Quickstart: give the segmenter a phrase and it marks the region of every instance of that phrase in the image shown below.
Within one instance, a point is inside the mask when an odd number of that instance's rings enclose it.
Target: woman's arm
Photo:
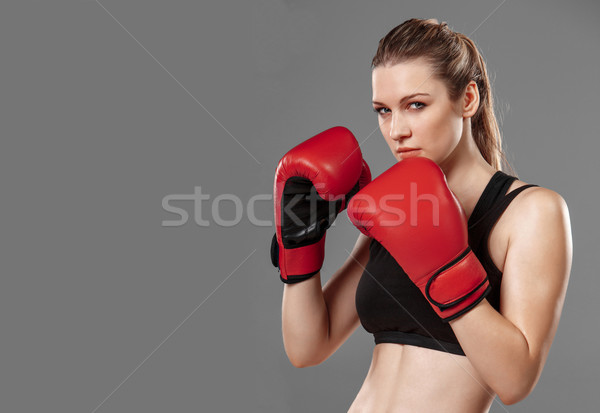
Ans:
[[[523,399],[532,391],[540,376],[558,325],[563,305],[572,262],[572,241],[568,208],[562,197],[553,191],[543,188],[538,188],[523,194],[510,225],[511,229],[502,278],[500,312],[496,311],[486,300],[464,315],[450,322],[452,328],[468,358],[505,404],[513,404]]]
[[[285,284],[282,305],[282,327],[284,346],[289,359],[295,367],[307,367],[321,363],[337,350],[359,325],[359,321],[355,306],[355,294],[357,285],[369,255],[369,238],[360,234],[351,254],[342,266],[321,289],[320,273],[305,281],[294,284]]]

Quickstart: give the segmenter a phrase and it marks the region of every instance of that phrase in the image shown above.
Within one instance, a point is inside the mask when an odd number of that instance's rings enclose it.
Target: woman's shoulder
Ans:
[[[553,230],[563,226],[566,220],[568,221],[568,207],[566,201],[560,194],[553,190],[540,186],[533,186],[525,189],[514,198],[510,205],[510,227],[516,231],[521,231],[526,228],[537,231],[539,235],[547,234]],[[529,183],[516,179],[511,185],[506,193],[509,193]]]
[[[566,207],[566,202],[560,194],[551,189],[536,185],[526,189],[515,198],[514,202],[520,206],[518,209],[524,212],[528,210],[550,209]],[[523,186],[529,185],[530,184],[519,179],[515,179],[509,188],[507,194]]]

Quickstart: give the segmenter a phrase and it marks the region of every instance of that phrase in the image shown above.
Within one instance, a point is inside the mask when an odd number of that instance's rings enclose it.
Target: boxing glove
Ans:
[[[367,163],[363,160],[359,145],[352,133],[346,128],[337,126],[320,133],[295,147],[283,156],[276,169],[274,185],[274,206],[276,230],[271,247],[271,258],[273,265],[279,268],[280,278],[284,283],[294,283],[306,280],[320,271],[324,258],[325,233],[340,212],[346,208],[348,200],[372,179]]]
[[[447,323],[468,311],[486,297],[490,290],[489,280],[484,269],[468,245],[467,219],[459,202],[449,188],[445,176],[436,163],[424,156],[402,160],[383,173],[355,195],[348,205],[348,215],[351,221],[364,234],[377,240],[385,247],[427,299],[438,315]]]

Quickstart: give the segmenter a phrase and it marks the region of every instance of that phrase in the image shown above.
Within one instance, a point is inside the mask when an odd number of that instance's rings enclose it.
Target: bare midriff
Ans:
[[[389,343],[380,343],[375,346],[372,361],[365,380],[348,413],[401,413],[408,412],[481,413],[488,412],[495,394],[485,383],[469,361],[467,357],[419,347]]]

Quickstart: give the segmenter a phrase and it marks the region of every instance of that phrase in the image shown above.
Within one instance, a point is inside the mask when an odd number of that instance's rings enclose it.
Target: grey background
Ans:
[[[491,412],[597,411],[599,380],[597,301],[600,284],[596,262],[600,230],[597,215],[600,141],[598,135],[599,4],[589,1],[506,1],[373,1],[184,1],[3,1],[0,6],[2,146],[0,152],[0,178],[2,182],[0,324],[0,410],[4,412],[234,412],[343,412],[349,407],[368,370],[373,339],[360,328],[334,355],[320,366],[296,370],[285,357],[280,330],[282,284],[267,255],[273,227],[252,225],[247,217],[247,201],[255,194],[270,194],[275,166],[282,154],[300,141],[334,125],[346,125],[363,142],[363,153],[376,176],[394,162],[381,136],[371,107],[370,62],[381,36],[410,17],[436,18],[472,37],[485,56],[492,77],[510,159],[521,179],[556,190],[568,201],[572,220],[575,252],[571,280],[559,329],[539,384],[526,400],[510,407],[494,402]],[[329,233],[323,281],[343,262],[358,233],[343,214]],[[244,202],[243,219],[233,227],[196,225],[194,214],[211,221],[211,203],[218,194],[236,194]],[[193,193],[197,186],[211,198],[196,212],[191,201],[172,202],[190,213],[187,224],[168,228],[162,222],[179,218],[161,207],[164,196]],[[256,217],[272,220],[271,201],[257,202]],[[223,219],[234,219],[233,203],[223,202],[219,211]]]

